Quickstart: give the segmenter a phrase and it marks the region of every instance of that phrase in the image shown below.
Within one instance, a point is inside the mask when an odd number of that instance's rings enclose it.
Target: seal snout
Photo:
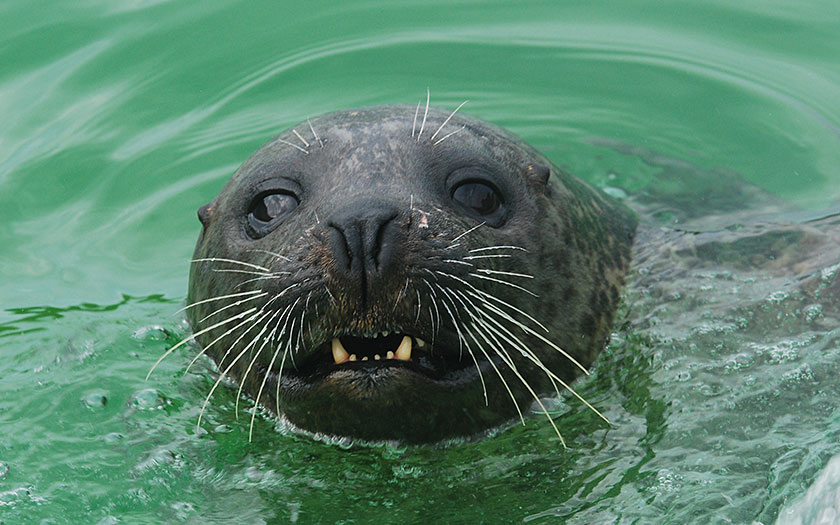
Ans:
[[[358,289],[363,301],[390,273],[398,259],[400,235],[397,219],[399,215],[397,207],[392,204],[374,200],[357,201],[338,210],[328,221],[329,233],[329,247],[335,260],[335,276],[345,284]]]

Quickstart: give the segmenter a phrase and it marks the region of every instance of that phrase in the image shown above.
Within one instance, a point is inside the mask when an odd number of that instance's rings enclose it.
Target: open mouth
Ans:
[[[345,334],[335,336],[319,345],[296,371],[298,375],[315,379],[340,370],[357,370],[361,372],[394,368],[403,368],[436,380],[446,379],[454,373],[460,373],[474,368],[474,361],[465,353],[458,352],[457,346],[454,352],[439,344],[432,344],[418,336],[398,331],[383,331],[371,335]]]

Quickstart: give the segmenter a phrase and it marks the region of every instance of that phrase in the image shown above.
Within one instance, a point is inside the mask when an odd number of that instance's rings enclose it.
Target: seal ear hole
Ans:
[[[544,185],[548,183],[551,172],[550,168],[548,166],[540,164],[534,164],[527,167],[527,173],[529,177],[530,177],[539,183]]]
[[[249,206],[248,217],[248,223],[251,229],[252,236],[257,237],[262,237],[271,231],[278,221],[290,213],[298,206],[299,202],[296,196],[289,192],[275,190],[261,193],[255,197]]]
[[[212,205],[212,201],[198,208],[197,213],[199,219],[203,226],[207,226],[210,220],[213,210]]]
[[[504,203],[500,193],[493,185],[481,180],[465,180],[454,186],[451,191],[451,198],[470,214],[485,221],[492,226],[499,226],[502,222],[504,211]]]

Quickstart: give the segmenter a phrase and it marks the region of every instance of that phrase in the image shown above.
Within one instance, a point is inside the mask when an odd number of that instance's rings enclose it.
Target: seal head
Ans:
[[[248,395],[305,431],[372,441],[393,440],[416,443],[475,435],[518,416],[536,399],[569,383],[589,365],[605,345],[630,258],[636,218],[623,206],[552,165],[534,149],[502,129],[473,118],[432,110],[425,116],[409,106],[387,106],[328,114],[281,134],[251,156],[212,202],[198,210],[202,226],[190,278],[188,317],[200,346],[216,361],[222,374],[237,380]]]

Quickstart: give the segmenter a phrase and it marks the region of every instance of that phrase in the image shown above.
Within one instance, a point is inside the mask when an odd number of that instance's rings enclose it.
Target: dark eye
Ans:
[[[493,187],[481,182],[473,182],[466,182],[456,187],[452,194],[452,198],[461,205],[473,211],[480,216],[488,216],[494,214],[502,205],[501,199]]]
[[[294,195],[287,193],[268,193],[257,197],[251,205],[248,217],[249,222],[256,233],[261,234],[267,233],[265,230],[269,224],[293,211],[298,205],[298,200]]]

